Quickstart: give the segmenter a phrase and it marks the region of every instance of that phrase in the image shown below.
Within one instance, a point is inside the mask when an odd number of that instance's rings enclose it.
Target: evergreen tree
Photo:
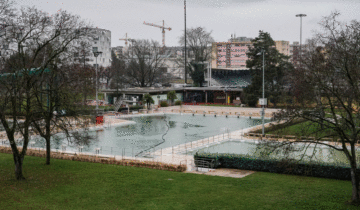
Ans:
[[[167,99],[171,101],[171,105],[173,105],[175,99],[177,99],[177,96],[175,91],[171,91],[167,93]]]
[[[259,31],[259,36],[252,40],[252,45],[247,53],[247,57],[249,58],[246,62],[246,67],[250,69],[252,78],[252,81],[250,85],[244,89],[245,99],[249,106],[255,106],[259,98],[262,98],[263,62],[263,55],[262,53],[264,49],[265,63],[265,98],[270,99],[270,102],[274,103],[274,107],[280,101],[284,88],[285,83],[284,76],[285,72],[293,70],[293,65],[288,61],[290,57],[278,52],[278,51],[275,47],[275,43],[268,32]]]
[[[205,65],[201,63],[197,63],[196,61],[192,61],[188,66],[188,70],[189,74],[192,79],[194,83],[194,86],[198,87],[202,87],[203,82],[204,84],[205,78],[204,74],[206,70]]]

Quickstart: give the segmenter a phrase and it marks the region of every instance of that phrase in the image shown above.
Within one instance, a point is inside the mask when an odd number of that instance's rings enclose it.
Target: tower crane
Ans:
[[[128,46],[128,41],[133,41],[133,40],[127,37],[127,32],[125,38],[126,39],[122,38],[118,39],[120,40],[124,40],[125,41],[125,45],[127,49]]]
[[[160,28],[162,31],[162,43],[164,49],[165,46],[165,29],[169,30],[170,32],[171,28],[169,27],[165,27],[164,23],[164,19],[163,21],[163,25],[162,26],[151,23],[146,23],[145,20],[143,24],[156,27]]]

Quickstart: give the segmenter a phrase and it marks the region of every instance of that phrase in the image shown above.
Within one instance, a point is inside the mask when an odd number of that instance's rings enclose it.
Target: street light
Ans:
[[[184,59],[185,57],[184,63],[185,79],[184,77],[185,81],[185,84],[187,84],[187,50],[186,35],[186,0],[184,0],[184,37],[185,41],[184,42],[185,46],[184,51]]]
[[[96,111],[98,111],[98,88],[97,90],[98,86],[98,70],[97,57],[101,54],[103,53],[101,52],[96,50],[96,52],[94,49],[94,53],[93,51],[95,58],[96,56]]]
[[[264,48],[256,55],[260,55],[263,54],[263,90],[262,99],[259,100],[259,104],[263,107],[262,108],[262,136],[266,135],[264,133],[264,115],[265,113],[264,108],[267,103],[267,100],[265,98],[265,90],[264,86],[265,88],[264,74],[265,70],[264,72],[264,56],[265,50]]]
[[[300,65],[301,63],[301,58],[302,50],[301,52],[302,40],[302,17],[306,17],[308,15],[304,14],[297,14],[296,17],[300,17]]]

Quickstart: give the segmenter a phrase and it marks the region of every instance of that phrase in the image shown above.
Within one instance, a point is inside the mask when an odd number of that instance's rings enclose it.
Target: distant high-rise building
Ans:
[[[111,31],[103,29],[96,28],[92,28],[91,31],[94,37],[91,44],[92,44],[92,51],[100,51],[103,53],[98,56],[97,61],[98,65],[100,66],[107,67],[111,65]],[[96,61],[96,59],[92,53],[92,57],[89,63],[89,64],[94,65],[95,65]]]
[[[232,70],[241,69],[246,69],[246,62],[247,58],[246,53],[251,45],[253,44],[249,41],[244,41],[240,42],[217,42],[212,44],[212,68],[223,69],[234,69]]]
[[[277,50],[281,53],[287,56],[291,55],[290,54],[290,46],[289,41],[285,41],[281,40],[282,41],[275,41],[275,45]]]
[[[77,41],[77,45],[82,42],[86,42],[87,48],[86,46],[86,51],[87,51],[86,55],[83,55],[83,52],[76,53],[74,57],[75,57],[75,61],[84,62],[84,59],[81,59],[81,55],[86,57],[86,63],[93,66],[96,66],[96,58],[93,53],[95,51],[102,52],[97,58],[97,63],[99,67],[109,67],[111,64],[111,31],[103,29],[95,28],[90,28],[89,31],[89,36],[81,40]],[[90,51],[92,52],[87,52]]]
[[[300,46],[299,42],[295,41],[297,42],[292,42],[294,43],[290,45],[290,60],[295,66],[300,64]],[[303,56],[307,49],[307,44],[302,44],[301,48],[302,54]]]

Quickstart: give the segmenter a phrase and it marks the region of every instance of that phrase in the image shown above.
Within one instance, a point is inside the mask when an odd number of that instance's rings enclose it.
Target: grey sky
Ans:
[[[300,19],[294,16],[300,13],[307,14],[307,17],[303,18],[303,42],[314,34],[311,32],[319,29],[318,23],[323,16],[327,16],[336,9],[342,14],[340,19],[347,21],[354,19],[360,20],[360,15],[359,11],[360,5],[360,0],[187,0],[187,27],[196,27],[201,26],[212,32],[214,39],[218,42],[223,41],[227,41],[234,32],[238,36],[254,37],[258,36],[259,29],[270,33],[274,40],[299,41],[300,37]],[[126,32],[132,39],[152,39],[161,42],[162,38],[162,34],[159,28],[148,26],[143,24],[144,21],[151,23],[162,24],[162,20],[165,20],[165,25],[173,29],[170,31],[166,30],[166,46],[178,46],[178,39],[183,32],[184,26],[184,0],[16,0],[17,6],[26,5],[31,6],[33,5],[42,10],[51,13],[56,13],[59,9],[66,10],[78,15],[94,24],[97,27],[110,30],[112,33],[112,46],[124,46],[124,41],[120,41],[119,38],[124,38]]]

